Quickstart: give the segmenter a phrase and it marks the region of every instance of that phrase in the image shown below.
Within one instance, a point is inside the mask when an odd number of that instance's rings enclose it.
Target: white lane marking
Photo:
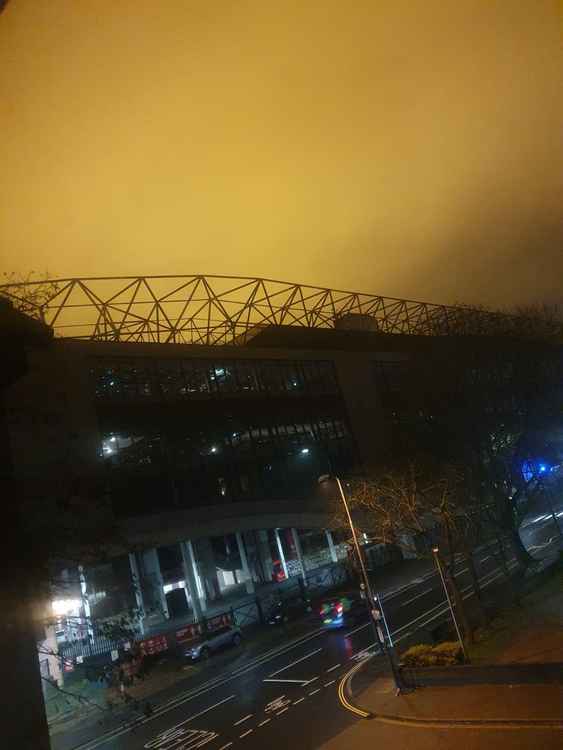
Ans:
[[[276,716],[279,716],[287,711],[289,707],[285,707],[280,711],[276,713]]]
[[[417,628],[423,627],[432,621],[436,619],[448,611],[448,605],[444,606],[444,601],[438,606],[442,606],[442,609],[423,622],[418,624]],[[493,572],[482,578],[481,581],[488,577],[489,580],[481,584],[481,588],[485,588],[504,574],[501,570],[497,573]],[[473,588],[471,585],[462,589],[462,593],[470,591],[468,593],[464,593],[463,598],[466,599],[474,595],[474,592],[468,590]],[[402,635],[396,638],[396,641],[399,641],[411,634],[410,632]],[[429,612],[425,613],[417,619],[420,619],[434,610],[429,610]],[[509,568],[514,565],[509,564]]]
[[[319,688],[316,689],[308,693],[309,696],[312,696],[319,692],[320,692],[321,689]]]
[[[304,687],[314,682],[319,679],[319,676],[316,676],[307,681],[305,683],[303,686]]]
[[[274,677],[282,672],[299,663],[313,656],[323,650],[322,648],[319,648],[294,661],[289,664],[284,666],[268,676],[270,678]]]
[[[245,665],[230,673],[226,677],[218,676],[178,695],[157,707],[151,716],[133,720],[118,726],[102,735],[75,748],[74,750],[94,750],[110,741],[126,734],[174,709],[243,675],[311,640],[327,634],[328,631],[323,628],[319,629],[296,639],[281,647],[275,648],[260,655]],[[423,614],[406,625],[393,632],[393,634],[401,631],[410,626],[424,615]],[[507,560],[509,568],[518,564],[515,556]],[[426,580],[438,574],[431,571],[422,577]],[[412,583],[404,586],[397,590],[396,594],[411,587]],[[383,595],[383,599],[391,598],[390,592]],[[428,610],[427,614],[437,609],[440,605]]]
[[[352,659],[359,660],[369,655],[368,653],[373,646],[377,645],[374,641],[367,646],[363,649],[350,656],[349,659],[352,660]]]
[[[169,734],[176,734],[176,730],[180,727],[207,713],[217,707],[235,698],[235,695],[232,695],[203,710],[198,713],[193,715],[162,732],[151,741],[146,743],[144,747],[148,749],[158,747]]]
[[[491,555],[489,555],[485,557],[480,560],[480,562],[484,562],[488,560],[489,558],[490,560]]]
[[[275,678],[277,679],[265,678],[262,682],[271,683],[295,683],[303,685],[307,684],[307,680],[291,679]]]
[[[347,638],[354,634],[355,633],[369,626],[369,622],[362,625],[347,633],[346,633],[344,637]]]
[[[237,726],[241,724],[246,721],[254,715],[255,714],[249,714],[235,722],[233,726]]]
[[[270,702],[264,709],[265,713],[275,712],[288,705],[291,703],[291,699],[288,698],[284,695],[282,695]]]
[[[325,689],[326,688],[335,683],[336,681],[337,680],[333,680],[329,682],[324,684]]]
[[[404,606],[429,593],[430,593],[435,590],[431,588],[432,589],[426,589],[426,590],[407,600],[401,603],[399,606]]]
[[[258,726],[259,727],[261,727],[271,722],[271,718],[266,718],[266,719],[259,723]]]
[[[162,750],[195,750],[207,744],[219,736],[216,732],[203,730],[191,729],[178,729],[172,734],[160,740],[156,746]]]
[[[255,730],[252,728],[250,729],[249,729],[238,737],[240,738],[238,739],[242,739],[247,736]]]
[[[339,663],[335,665],[326,670],[326,672],[327,674],[333,671],[341,666],[341,664]]]
[[[305,696],[304,696],[293,702],[293,705],[297,705],[305,700]]]
[[[179,694],[157,707],[151,716],[133,720],[118,726],[102,735],[75,748],[74,750],[92,750],[137,728],[186,703],[231,681],[296,648],[311,640],[328,633],[324,628],[319,628],[284,645],[268,651],[224,677],[220,676],[211,679],[194,688]]]
[[[194,747],[194,749],[202,747],[215,739],[220,735],[216,734],[218,733],[212,732],[208,738],[201,741],[197,743]],[[184,750],[184,746],[182,746],[180,750]],[[185,750],[189,750],[186,746]]]
[[[231,741],[227,743],[219,748],[218,750],[226,750],[233,745],[233,742]]]

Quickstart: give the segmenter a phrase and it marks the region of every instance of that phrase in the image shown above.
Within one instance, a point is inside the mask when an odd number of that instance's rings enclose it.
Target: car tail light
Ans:
[[[343,612],[343,608],[342,604],[338,604],[336,608],[337,613],[340,614]]]

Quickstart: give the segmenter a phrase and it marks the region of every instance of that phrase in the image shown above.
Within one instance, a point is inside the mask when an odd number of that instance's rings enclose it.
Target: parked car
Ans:
[[[189,660],[207,659],[215,652],[228,646],[233,646],[238,647],[242,640],[242,634],[239,627],[228,625],[203,635],[200,639],[186,650],[185,655]]]
[[[367,618],[367,614],[365,601],[359,592],[348,592],[335,597],[330,597],[323,600],[320,605],[319,614],[322,626],[326,628],[337,628],[350,626]]]
[[[268,621],[268,625],[280,625],[300,618],[307,614],[311,609],[310,604],[299,599],[282,599],[277,602],[269,616]]]

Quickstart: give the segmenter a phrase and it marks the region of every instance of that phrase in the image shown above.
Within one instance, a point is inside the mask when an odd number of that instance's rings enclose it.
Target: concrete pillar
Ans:
[[[142,587],[137,558],[135,553],[128,553],[132,584],[134,592],[136,607],[138,614],[138,622],[140,634],[144,635],[144,620],[146,615]]]
[[[279,529],[275,528],[275,537],[279,555],[283,570],[286,578],[289,578],[287,566],[284,552],[282,544],[279,533]]]
[[[206,607],[206,602],[202,583],[198,571],[192,542],[189,540],[180,543],[184,573],[192,608],[196,621],[200,622],[203,618]]]
[[[40,661],[46,660],[48,664],[49,676],[54,679],[59,687],[63,687],[64,681],[64,675],[61,666],[61,660],[58,654],[58,645],[54,626],[48,625],[45,629],[45,639],[41,644],[41,649],[39,655]]]
[[[244,543],[240,532],[236,532],[236,537],[240,559],[241,559],[242,570],[246,580],[245,579],[246,590],[248,594],[252,594],[255,592],[254,583],[250,571],[246,554]]]
[[[272,582],[273,562],[269,540],[268,531],[262,529],[257,532],[257,553],[264,576],[264,582]]]
[[[92,623],[91,612],[87,589],[87,585],[84,568],[81,564],[78,568],[82,605],[86,622],[87,633],[91,643],[94,637],[94,632]]]
[[[221,590],[217,574],[217,567],[213,550],[210,539],[206,536],[197,540],[194,546],[194,549],[197,555],[198,565],[198,569],[205,592],[205,597],[209,600],[213,601],[221,598]]]
[[[158,553],[156,548],[151,548],[142,552],[142,567],[144,576],[145,590],[148,593],[151,606],[157,609],[165,619],[169,619],[169,614],[166,597],[163,588],[164,585],[158,557]]]
[[[297,528],[292,528],[291,531],[294,544],[297,555],[301,568],[303,580],[305,584],[307,583],[306,570],[305,563],[302,551],[301,543],[299,537]]]
[[[331,559],[331,561],[335,563],[338,562],[338,558],[331,531],[327,529],[325,532]]]

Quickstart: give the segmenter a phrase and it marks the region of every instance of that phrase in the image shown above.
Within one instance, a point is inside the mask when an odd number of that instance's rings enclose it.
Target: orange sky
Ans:
[[[476,301],[504,304],[544,298],[563,301],[562,187],[563,60],[557,0],[386,0],[304,2],[135,0],[10,0],[0,18],[0,264],[5,271],[49,270],[52,275],[183,273],[196,272],[259,275],[443,302]]]

